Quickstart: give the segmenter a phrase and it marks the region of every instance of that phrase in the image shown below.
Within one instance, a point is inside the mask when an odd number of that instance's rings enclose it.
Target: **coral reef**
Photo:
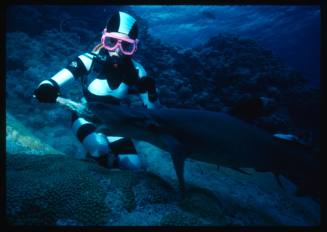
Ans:
[[[69,219],[78,224],[85,225],[100,225],[104,224],[109,210],[104,203],[106,192],[100,185],[90,171],[90,164],[81,161],[73,160],[66,156],[49,155],[39,156],[28,155],[28,156],[18,155],[12,155],[7,158],[7,179],[6,183],[7,211],[8,220],[10,224],[19,225],[52,225],[61,224],[63,219],[67,224]]]

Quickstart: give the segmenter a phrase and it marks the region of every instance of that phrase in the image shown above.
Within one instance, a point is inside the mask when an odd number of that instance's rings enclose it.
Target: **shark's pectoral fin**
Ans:
[[[181,191],[184,192],[185,190],[184,171],[184,162],[186,158],[186,151],[177,139],[176,140],[173,136],[166,134],[162,134],[161,137],[162,141],[168,149],[167,150],[171,153],[172,159],[176,173]]]

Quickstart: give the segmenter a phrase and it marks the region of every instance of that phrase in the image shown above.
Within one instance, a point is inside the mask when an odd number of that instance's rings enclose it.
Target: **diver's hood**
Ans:
[[[107,32],[117,32],[122,33],[127,35],[132,39],[136,39],[138,34],[138,28],[136,23],[136,19],[130,15],[124,12],[119,11],[119,12],[114,14],[107,22],[106,29]]]

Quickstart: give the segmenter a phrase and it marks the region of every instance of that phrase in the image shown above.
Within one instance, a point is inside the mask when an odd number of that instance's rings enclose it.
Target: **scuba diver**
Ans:
[[[135,93],[139,94],[144,106],[150,109],[160,107],[154,79],[148,76],[141,64],[132,59],[133,54],[136,52],[138,43],[138,30],[136,19],[127,13],[118,11],[107,22],[102,34],[101,41],[91,52],[87,52],[75,58],[64,68],[49,79],[42,81],[38,86],[34,92],[34,96],[41,102],[48,103],[55,103],[60,93],[60,88],[73,80],[82,80],[83,92],[82,102],[94,101],[101,102],[108,104],[120,104],[122,99],[129,94]],[[73,113],[72,118],[72,128],[79,141],[82,143],[87,152],[86,157],[96,160],[101,165],[110,168],[117,168],[133,170],[139,170],[141,167],[141,163],[132,140],[128,138],[109,136],[96,132],[96,127],[93,123]],[[89,75],[91,71],[97,75],[90,80]]]

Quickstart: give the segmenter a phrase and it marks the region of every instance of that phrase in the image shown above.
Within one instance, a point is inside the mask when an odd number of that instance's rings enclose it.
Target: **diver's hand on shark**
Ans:
[[[73,101],[72,100],[67,98],[57,97],[56,102],[69,110],[74,112],[80,117],[82,117],[88,120],[90,120],[96,123],[98,123],[101,121],[96,116],[88,107],[88,106],[82,103],[78,103]]]

